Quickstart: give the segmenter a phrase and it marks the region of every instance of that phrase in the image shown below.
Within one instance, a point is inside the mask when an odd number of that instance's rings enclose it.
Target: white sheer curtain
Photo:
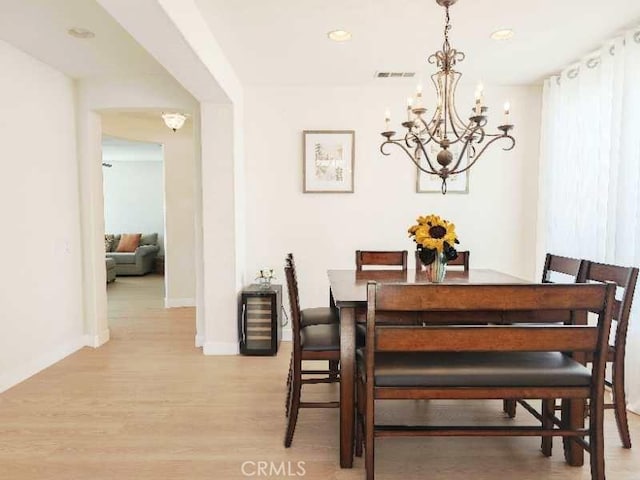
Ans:
[[[544,88],[541,156],[540,211],[543,219],[542,244],[547,252],[627,266],[640,266],[640,30],[635,30],[604,45],[599,52],[568,68],[559,75],[546,80]],[[640,285],[633,307],[627,346],[627,398],[630,409],[640,413]]]

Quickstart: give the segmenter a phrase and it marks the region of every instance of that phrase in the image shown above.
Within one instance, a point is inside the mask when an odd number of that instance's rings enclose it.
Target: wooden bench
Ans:
[[[362,454],[363,439],[366,457],[367,480],[374,480],[374,443],[376,437],[421,436],[562,436],[567,446],[573,441],[591,453],[591,479],[604,480],[603,419],[604,376],[608,339],[615,299],[615,284],[545,285],[379,285],[368,283],[366,347],[358,353],[358,403],[356,453]],[[561,423],[549,416],[538,426],[473,426],[375,425],[375,401],[390,399],[523,399],[564,399],[565,407]],[[507,325],[418,327],[403,325],[376,325],[376,316],[396,312],[447,311],[489,311],[512,312],[537,310],[595,312],[598,316],[598,325],[525,326]],[[571,358],[572,353],[591,356],[594,368],[588,368]],[[589,428],[585,429],[582,415],[586,398],[591,403]]]

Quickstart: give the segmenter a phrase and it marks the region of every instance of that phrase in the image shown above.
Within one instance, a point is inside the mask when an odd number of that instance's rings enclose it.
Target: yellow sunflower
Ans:
[[[417,224],[409,228],[408,232],[415,242],[424,248],[438,251],[438,253],[443,253],[446,242],[451,248],[457,241],[457,236],[454,224],[436,215],[429,215],[427,216],[422,216],[417,219]]]

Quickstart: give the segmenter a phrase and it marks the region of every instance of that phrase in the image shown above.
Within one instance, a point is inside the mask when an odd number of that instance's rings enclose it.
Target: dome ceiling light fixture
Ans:
[[[171,129],[175,132],[183,126],[187,118],[187,115],[177,112],[172,113],[162,113],[162,117],[167,127]]]
[[[72,27],[67,30],[67,33],[71,36],[75,38],[82,39],[91,39],[95,37],[95,33],[85,28],[77,27]]]
[[[449,32],[451,27],[449,8],[459,0],[435,0],[446,12],[444,34],[444,41],[442,49],[429,57],[428,62],[439,69],[430,77],[435,87],[437,101],[431,119],[425,118],[428,109],[422,105],[422,85],[418,85],[416,97],[409,97],[407,101],[407,120],[401,124],[407,132],[394,139],[395,133],[390,124],[391,115],[388,109],[385,114],[385,131],[380,134],[385,138],[380,147],[382,154],[389,155],[386,146],[393,145],[403,150],[420,171],[430,175],[438,176],[442,182],[441,190],[443,195],[447,193],[447,180],[451,177],[468,171],[494,142],[502,140],[507,141],[502,150],[508,151],[513,149],[516,143],[515,139],[510,133],[514,127],[510,120],[511,105],[507,102],[504,107],[504,118],[497,127],[498,133],[489,133],[485,130],[488,122],[487,114],[488,108],[484,103],[484,87],[479,84],[475,96],[475,102],[468,120],[463,120],[456,108],[456,90],[462,74],[456,70],[456,64],[465,60],[465,53],[451,47],[449,40]]]
[[[329,31],[327,35],[330,40],[337,42],[344,42],[348,41],[352,39],[352,33],[345,30],[338,29],[338,30]]]
[[[515,34],[514,30],[510,29],[501,29],[496,31],[495,31],[490,35],[491,39],[498,41],[502,41],[511,40],[515,35]]]

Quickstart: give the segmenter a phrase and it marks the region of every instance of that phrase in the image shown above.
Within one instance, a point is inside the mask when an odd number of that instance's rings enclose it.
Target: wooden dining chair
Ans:
[[[362,271],[364,266],[400,266],[403,271],[408,270],[408,253],[406,250],[402,251],[368,251],[358,250],[355,252],[356,262],[356,271]]]
[[[338,323],[339,318],[335,310],[330,307],[314,307],[310,308],[306,308],[300,311],[300,316],[301,326],[303,327],[311,325],[323,324]],[[294,257],[292,253],[288,253],[285,260],[290,262],[294,272],[297,276]]]
[[[285,274],[288,290],[291,314],[293,347],[287,382],[287,392],[285,413],[288,419],[284,443],[285,447],[291,447],[300,408],[339,408],[339,401],[327,402],[301,402],[301,387],[306,384],[335,383],[339,381],[339,373],[337,369],[340,355],[339,327],[338,323],[330,323],[302,326],[301,321],[302,316],[299,299],[297,276],[292,256],[287,256],[285,263]],[[303,370],[303,362],[308,360],[328,360],[331,368],[327,370]]]
[[[547,253],[542,275],[542,283],[584,283],[586,280],[586,274],[588,266],[588,261],[569,257],[551,254]],[[559,274],[564,276],[563,281],[559,282],[553,280],[554,274]]]
[[[467,272],[469,271],[470,251],[459,251],[456,259],[447,262],[447,267],[452,266],[463,266],[463,271]],[[416,271],[426,268],[421,261],[417,249],[415,255],[415,259]]]
[[[612,282],[616,284],[621,299],[616,299],[613,316],[615,331],[615,335],[613,339],[613,344],[609,346],[606,359],[612,369],[612,381],[605,380],[605,384],[611,388],[613,403],[605,403],[604,408],[614,410],[616,422],[620,438],[624,448],[628,448],[632,446],[627,416],[625,386],[625,362],[626,344],[629,321],[638,274],[638,268],[626,267],[586,261],[587,265],[583,279],[587,282]],[[547,439],[547,454],[551,455],[551,439]],[[558,409],[557,402],[553,402],[548,408]],[[591,362],[592,358],[588,356],[587,361]]]
[[[333,324],[337,324],[339,321],[339,312],[336,308],[328,307],[313,307],[300,310],[300,322],[302,328],[310,325]],[[290,261],[297,284],[297,273],[294,257],[292,253],[286,255],[286,260]],[[332,372],[337,372],[339,365],[338,360],[329,360],[329,370]]]
[[[542,283],[585,283],[588,265],[588,262],[584,260],[547,253],[545,259],[542,275]],[[517,400],[508,399],[503,401],[503,411],[511,418],[516,417],[517,404]],[[553,323],[555,316],[559,323],[569,323],[572,315],[568,312],[564,312],[564,317],[562,317],[556,312],[551,312],[548,316],[547,323]],[[543,444],[546,444],[552,440],[549,438],[543,440]],[[548,445],[544,447],[545,452],[548,447]],[[546,406],[551,405],[548,402]],[[559,282],[556,280],[563,280]]]
[[[613,282],[618,288],[616,294],[620,293],[620,300],[616,299],[613,310],[613,324],[615,328],[615,334],[612,345],[609,345],[606,355],[606,362],[612,366],[612,381],[605,380],[605,385],[611,388],[613,403],[604,403],[604,409],[613,409],[620,438],[624,448],[631,448],[631,441],[627,415],[625,388],[625,362],[626,342],[629,320],[638,274],[638,268],[617,266],[587,261],[583,261],[586,266],[581,276],[585,282],[594,282],[598,283]],[[542,417],[547,416],[550,412],[560,410],[556,400],[543,401]],[[547,456],[552,455],[552,437],[543,438],[542,445],[543,453]],[[593,363],[593,358],[588,354],[585,361]],[[525,402],[520,401],[526,407],[533,408]]]
[[[380,285],[367,284],[367,339],[364,351],[359,351],[357,358],[358,403],[356,421],[356,454],[362,454],[364,440],[366,480],[374,480],[375,439],[380,437],[417,436],[564,436],[568,452],[571,441],[590,452],[591,480],[605,480],[603,424],[604,382],[607,346],[615,299],[615,284],[545,285],[414,285],[410,284]],[[375,412],[376,401],[429,399],[446,400],[472,400],[498,398],[573,399],[565,402],[566,414],[558,424],[548,422],[541,427],[515,426],[438,426],[377,424]],[[378,312],[437,311],[493,311],[497,312],[546,310],[586,311],[598,313],[598,325],[528,325],[441,326],[425,327],[377,325]],[[570,352],[591,353],[594,363],[591,369],[570,358]],[[584,428],[584,405],[588,398],[591,416],[588,429]]]
[[[612,367],[612,381],[605,380],[606,385],[612,389],[612,395],[613,403],[605,403],[605,409],[614,409],[619,435],[624,448],[632,448],[627,416],[625,388],[625,359],[627,335],[633,299],[638,276],[638,268],[617,266],[593,262],[589,262],[586,278],[590,282],[613,282],[622,290],[620,300],[616,300],[614,311],[615,336],[613,340],[613,345],[609,346],[607,361]]]

